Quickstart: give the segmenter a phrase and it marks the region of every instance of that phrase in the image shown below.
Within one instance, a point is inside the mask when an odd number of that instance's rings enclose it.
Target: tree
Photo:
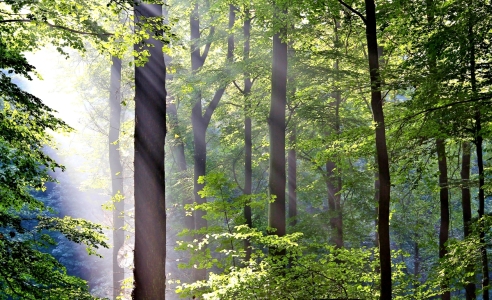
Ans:
[[[135,180],[135,237],[134,260],[134,279],[135,287],[132,293],[132,299],[163,299],[165,294],[166,218],[164,175],[164,146],[166,131],[166,100],[165,78],[166,72],[162,50],[161,27],[151,31],[153,25],[162,23],[162,6],[157,4],[138,3],[135,7],[135,27],[154,33],[151,37],[143,41],[141,45],[135,45],[135,51],[144,51],[149,54],[148,60],[144,66],[135,66],[135,160],[134,164]]]
[[[194,98],[195,102],[193,107],[191,116],[193,132],[194,158],[194,196],[196,204],[201,204],[206,203],[206,199],[201,197],[198,192],[203,189],[203,184],[199,184],[199,178],[206,174],[207,151],[206,146],[206,132],[211,120],[212,116],[220,101],[225,91],[228,81],[225,84],[221,83],[219,87],[215,92],[213,98],[206,108],[204,114],[202,111],[202,93],[199,88],[194,91]],[[197,1],[194,6],[190,19],[190,29],[192,42],[191,51],[191,62],[192,72],[195,73],[203,66],[207,57],[211,45],[211,41],[207,41],[203,53],[200,53],[199,40],[201,38],[200,23],[200,17],[198,11],[199,7]],[[204,218],[204,211],[197,211],[195,214],[195,230],[199,230],[207,226],[207,222]],[[232,38],[232,42],[228,42],[227,61],[232,63],[234,50],[234,43]],[[235,18],[234,8],[231,4],[229,11],[229,27],[233,26]],[[195,280],[204,279],[206,276],[205,270],[196,270],[195,275]],[[215,28],[212,26],[209,33],[210,37],[214,34]]]
[[[379,71],[379,64],[375,4],[373,0],[365,0],[366,17],[356,11],[341,0],[338,0],[342,5],[359,16],[365,24],[366,32],[368,54],[369,68],[371,83],[371,106],[376,129],[376,148],[378,168],[379,184],[378,215],[378,235],[380,254],[380,268],[381,276],[380,295],[381,299],[391,299],[392,290],[391,271],[390,236],[389,229],[390,199],[390,178],[388,154],[386,144],[386,138],[383,107],[382,104],[383,100],[381,92],[381,79]]]
[[[118,259],[118,253],[124,244],[125,236],[123,228],[124,226],[124,219],[122,214],[124,213],[123,167],[122,167],[119,149],[119,138],[121,119],[121,96],[120,92],[121,86],[121,59],[112,56],[111,76],[110,83],[110,104],[109,143],[109,157],[111,176],[112,194],[112,198],[115,204],[113,212],[113,277],[114,299],[120,294],[120,285],[124,278],[124,269],[119,266]]]
[[[280,21],[277,21],[276,27],[274,27],[275,33],[273,37],[273,56],[271,84],[271,102],[269,118],[270,146],[269,192],[270,195],[273,199],[269,206],[268,220],[268,226],[273,230],[272,233],[280,237],[286,235],[286,212],[285,207],[286,171],[285,148],[285,116],[287,96],[287,71],[288,67],[287,60],[287,44],[285,40],[287,32],[287,26]],[[286,15],[286,10],[282,8],[278,4],[274,4],[274,20],[281,20]]]
[[[47,252],[48,248],[56,243],[52,236],[46,233],[59,232],[73,242],[86,244],[90,253],[94,253],[99,246],[107,247],[102,234],[102,227],[84,220],[67,217],[61,218],[55,217],[50,209],[32,195],[33,190],[43,190],[45,182],[54,181],[47,171],[63,168],[43,152],[44,143],[51,139],[46,130],[69,130],[68,126],[61,120],[53,116],[53,111],[38,98],[22,90],[12,82],[12,78],[2,73],[0,79],[0,87],[2,110],[0,114],[0,127],[2,134],[0,138],[0,192],[1,196],[0,209],[0,260],[2,265],[0,273],[0,296],[27,299],[67,299],[77,297],[83,299],[91,299],[86,283],[78,278],[67,275],[65,267]],[[0,68],[29,79],[34,67],[27,62],[24,56],[1,41],[0,46]]]

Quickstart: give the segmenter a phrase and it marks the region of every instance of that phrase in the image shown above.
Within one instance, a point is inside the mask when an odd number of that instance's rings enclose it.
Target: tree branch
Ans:
[[[219,102],[225,91],[225,87],[219,89],[215,92],[214,97],[208,106],[203,117],[203,122],[204,126],[208,126],[212,115],[218,105]]]
[[[487,95],[489,96],[485,96],[477,98],[468,99],[463,101],[459,101],[447,104],[440,106],[434,107],[427,109],[421,111],[407,117],[404,119],[407,121],[419,115],[430,112],[438,110],[445,108],[451,107],[455,105],[463,104],[472,102],[476,102],[484,100],[489,100],[488,102],[492,101],[492,95]]]
[[[361,18],[365,25],[367,25],[367,21],[365,17],[359,12],[343,1],[341,0],[339,0],[337,1],[349,10]]]
[[[55,28],[65,30],[74,33],[85,35],[106,36],[111,36],[114,34],[110,33],[102,33],[86,32],[73,29],[64,26],[52,24],[46,21],[42,21],[25,19],[8,19],[6,20],[0,20],[0,23],[8,23],[19,22],[26,23],[35,22],[45,24],[52,28]]]
[[[210,30],[209,34],[207,38],[208,42],[206,43],[205,48],[203,53],[200,57],[201,63],[202,61],[202,67],[208,55],[211,45],[211,39],[214,33],[215,29],[215,28],[213,25],[210,29]]]
[[[244,91],[239,87],[235,80],[233,80],[233,83],[238,90],[240,91],[240,93],[244,95]]]

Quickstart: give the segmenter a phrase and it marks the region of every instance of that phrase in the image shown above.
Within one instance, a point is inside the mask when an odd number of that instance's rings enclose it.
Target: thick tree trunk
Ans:
[[[470,170],[471,154],[470,143],[466,142],[463,142],[462,147],[462,160],[461,169],[462,191],[462,203],[463,225],[464,235],[465,239],[470,236],[471,232],[471,227],[470,229],[472,215],[471,210],[471,195],[469,186],[470,182]],[[471,300],[476,299],[475,275],[469,277],[470,283],[465,286],[466,298],[467,300]],[[471,265],[467,267],[467,272],[474,272],[475,266]]]
[[[445,244],[448,240],[449,234],[449,224],[450,220],[449,205],[448,178],[447,173],[447,162],[445,148],[445,141],[439,137],[436,141],[436,147],[438,159],[439,178],[440,194],[440,207],[441,217],[439,239],[439,257],[440,259],[444,258],[447,252]],[[450,300],[450,292],[448,291],[441,294],[441,299],[446,300]],[[443,289],[449,288],[448,286],[444,284]]]
[[[284,24],[280,30],[273,37],[273,52],[271,104],[269,118],[270,148],[269,194],[276,198],[269,206],[269,221],[268,226],[276,231],[271,234],[282,236],[286,235],[286,211],[285,206],[286,170],[285,147],[285,130],[286,126],[285,122],[286,110],[287,82],[287,43],[281,40],[286,36],[286,27]],[[283,13],[277,7],[274,14],[274,20],[278,20]]]
[[[244,195],[252,195],[252,121],[250,116],[251,112],[251,101],[249,97],[252,89],[252,81],[249,72],[244,72],[244,88],[243,92],[245,104],[245,119],[244,123],[245,129],[244,137],[245,141],[245,178]],[[249,10],[245,9],[245,18],[243,26],[244,43],[243,48],[243,60],[246,61],[249,59],[250,49],[250,41],[251,19]],[[249,228],[253,228],[252,221],[252,212],[249,203],[244,206],[244,217]],[[251,257],[252,250],[250,246],[250,239],[244,239],[244,246],[246,254],[245,260],[248,261]]]
[[[376,144],[378,169],[380,186],[379,190],[378,209],[378,228],[380,255],[380,268],[381,276],[380,299],[392,299],[391,259],[389,224],[390,202],[390,177],[388,156],[386,142],[384,116],[382,104],[381,85],[381,80],[379,71],[378,48],[376,26],[376,13],[374,0],[365,0],[366,14],[366,32],[371,83],[371,106],[373,113],[374,122],[376,123]]]
[[[162,43],[151,38],[144,42],[153,46],[147,48],[151,55],[145,66],[135,68],[135,156],[134,167],[135,177],[134,181],[135,195],[135,237],[134,260],[134,277],[135,287],[131,297],[138,300],[151,299],[165,299],[165,292],[166,274],[165,270],[166,252],[166,222],[164,172],[164,147],[166,130],[165,121],[166,114],[165,65],[162,50]],[[162,6],[153,4],[140,4],[135,6],[136,26],[143,17],[160,17],[162,13]]]
[[[114,205],[113,216],[113,300],[120,294],[121,290],[120,286],[124,278],[124,269],[119,266],[118,261],[118,253],[124,244],[125,234],[123,229],[124,225],[124,206],[123,171],[119,149],[119,138],[121,119],[121,64],[121,59],[112,56],[111,76],[110,81],[110,107],[109,150],[109,158],[112,187],[112,197]]]

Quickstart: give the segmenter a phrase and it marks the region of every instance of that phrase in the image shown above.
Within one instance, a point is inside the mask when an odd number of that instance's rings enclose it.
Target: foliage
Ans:
[[[209,280],[178,285],[176,291],[182,297],[190,297],[197,294],[204,299],[314,299],[320,298],[339,299],[378,299],[378,254],[376,249],[355,248],[351,249],[338,249],[333,246],[319,244],[306,246],[301,233],[295,233],[280,237],[273,235],[266,235],[254,229],[248,229],[245,225],[235,226],[233,233],[213,234],[207,239],[220,239],[225,237],[239,241],[249,238],[255,246],[251,261],[242,261],[236,266],[225,267],[218,272],[209,272]],[[409,292],[411,279],[404,274],[404,264],[393,265],[394,271],[393,275],[398,283],[395,288],[396,294],[404,295]],[[286,250],[287,254],[283,256],[269,255],[267,249]],[[229,250],[226,255],[244,258],[242,251]],[[394,252],[395,257],[400,254]]]
[[[33,193],[37,190],[45,190],[44,184],[55,180],[48,174],[62,167],[44,153],[43,147],[50,143],[49,131],[71,130],[65,123],[53,115],[54,111],[42,103],[40,99],[20,89],[9,74],[23,76],[29,79],[34,70],[19,51],[19,44],[14,44],[3,35],[0,41],[0,67],[4,70],[0,75],[0,127],[1,131],[0,146],[0,298],[5,299],[93,299],[88,290],[86,282],[76,277],[67,275],[65,267],[48,253],[49,248],[56,244],[52,233],[60,233],[73,242],[85,244],[89,252],[94,254],[99,246],[107,247],[101,226],[83,220],[66,217],[62,218],[54,217],[53,210],[34,197]],[[20,7],[13,6],[12,13],[20,11]]]

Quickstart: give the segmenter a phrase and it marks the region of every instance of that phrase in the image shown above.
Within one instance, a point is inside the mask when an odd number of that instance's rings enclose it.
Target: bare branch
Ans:
[[[238,85],[234,79],[233,83],[238,90],[239,90],[241,94],[244,94],[244,92]]]
[[[213,25],[210,29],[209,36],[208,34],[207,41],[208,41],[205,46],[204,52],[203,53],[200,57],[200,58],[203,66],[203,61],[204,63],[208,55],[211,45],[212,42],[211,39],[215,31],[215,27]]]
[[[349,10],[361,18],[365,25],[366,24],[367,26],[367,21],[365,17],[358,11],[353,8],[352,7],[341,0],[339,0],[337,1]]]

